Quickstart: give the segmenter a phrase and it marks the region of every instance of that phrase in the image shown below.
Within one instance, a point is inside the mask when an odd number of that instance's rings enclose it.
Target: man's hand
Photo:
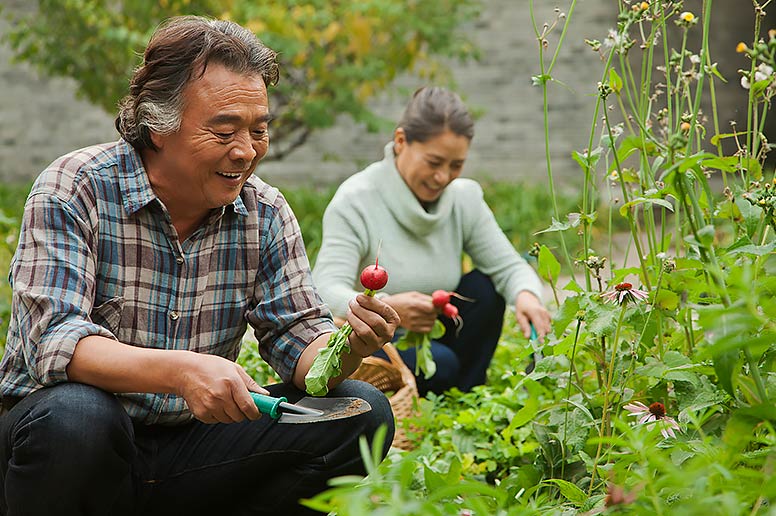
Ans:
[[[245,371],[240,365],[222,357],[196,353],[191,353],[185,360],[184,367],[180,372],[180,394],[186,401],[193,415],[204,423],[229,423],[242,421],[246,419],[255,420],[262,417],[248,391],[252,391],[264,394],[269,394],[267,390],[258,385]]]
[[[523,334],[526,338],[530,338],[531,334],[530,323],[533,323],[536,332],[541,340],[551,331],[551,318],[549,313],[537,297],[533,293],[524,290],[519,293],[515,300],[515,312],[517,321],[521,328]]]
[[[411,291],[388,296],[382,299],[387,304],[391,306],[398,314],[400,318],[400,325],[410,331],[421,333],[426,333],[430,332],[438,315],[438,312],[433,305],[431,296],[415,291]]]
[[[400,323],[400,317],[391,306],[380,300],[360,293],[356,298],[350,301],[347,320],[353,330],[348,339],[352,352],[361,357],[366,357],[371,355],[392,339],[395,332]]]

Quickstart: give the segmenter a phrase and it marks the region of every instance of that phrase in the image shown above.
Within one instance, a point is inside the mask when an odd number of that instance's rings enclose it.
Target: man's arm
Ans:
[[[226,423],[259,418],[260,414],[249,394],[249,390],[267,394],[266,390],[259,386],[238,364],[219,356],[202,354],[183,350],[165,350],[130,346],[105,337],[92,335],[78,341],[73,355],[66,369],[69,380],[95,386],[110,392],[151,392],[176,394],[183,397],[196,418],[207,423],[221,422]]]

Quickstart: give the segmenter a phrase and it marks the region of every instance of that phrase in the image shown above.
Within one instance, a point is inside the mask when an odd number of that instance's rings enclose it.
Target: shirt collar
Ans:
[[[121,139],[118,146],[118,174],[120,187],[123,199],[124,208],[129,215],[133,214],[158,198],[151,186],[139,152],[126,141]],[[236,214],[247,217],[248,211],[240,195],[230,204]]]

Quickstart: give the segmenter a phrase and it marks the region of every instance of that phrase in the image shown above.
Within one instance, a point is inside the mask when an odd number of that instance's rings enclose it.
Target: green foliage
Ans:
[[[436,319],[431,331],[424,333],[412,331],[406,331],[394,344],[399,351],[404,350],[414,347],[416,350],[416,365],[414,373],[417,377],[422,372],[426,380],[430,379],[436,372],[437,367],[432,355],[431,344],[431,340],[437,340],[444,336],[446,329],[443,323],[438,319]]]
[[[350,352],[350,347],[348,343],[348,338],[352,330],[351,324],[345,323],[342,327],[330,335],[327,345],[318,352],[305,378],[306,392],[313,396],[325,396],[328,392],[328,382],[332,379],[342,374],[342,355]]]
[[[21,185],[9,184],[0,187],[0,355],[4,351],[11,311],[11,289],[8,280],[8,275],[11,259],[18,243],[19,227],[23,210],[23,205],[30,188],[27,184]]]
[[[313,130],[332,126],[339,115],[346,114],[372,131],[388,124],[367,106],[367,101],[386,87],[399,74],[414,73],[431,82],[450,81],[449,71],[441,59],[468,59],[476,56],[476,49],[457,27],[477,15],[477,0],[432,0],[416,1],[367,0],[356,2],[331,2],[319,0],[287,0],[275,2],[257,2],[249,0],[167,0],[156,2],[140,0],[41,0],[32,14],[14,16],[7,14],[14,22],[7,39],[19,60],[30,62],[47,74],[74,78],[80,94],[110,113],[115,112],[118,102],[128,91],[128,80],[134,68],[141,63],[142,52],[154,29],[164,20],[174,15],[191,14],[234,20],[252,30],[269,46],[279,52],[282,74],[278,86],[270,91],[270,104],[274,116],[270,159],[282,157],[305,141]]]

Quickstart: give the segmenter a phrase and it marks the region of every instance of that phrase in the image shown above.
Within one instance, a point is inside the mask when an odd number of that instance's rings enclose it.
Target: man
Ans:
[[[343,358],[343,375],[331,382],[332,396],[358,396],[370,402],[373,411],[348,419],[304,425],[281,424],[259,414],[249,391],[301,399],[307,370],[335,327],[314,287],[297,222],[281,194],[251,174],[269,147],[267,86],[277,81],[276,55],[250,32],[231,22],[185,17],[170,20],[153,35],[115,122],[123,139],[73,152],[55,161],[35,182],[26,205],[19,246],[11,267],[13,315],[0,372],[4,414],[0,419],[0,513],[10,515],[305,514],[298,500],[323,490],[329,477],[364,472],[357,447],[360,434],[370,437],[381,424],[389,425],[386,451],[392,434],[392,415],[386,398],[371,385],[342,379],[391,338],[399,320],[396,312],[378,300],[361,295],[350,304],[351,353]],[[254,328],[262,356],[285,381],[264,390],[235,361],[247,323]]]

